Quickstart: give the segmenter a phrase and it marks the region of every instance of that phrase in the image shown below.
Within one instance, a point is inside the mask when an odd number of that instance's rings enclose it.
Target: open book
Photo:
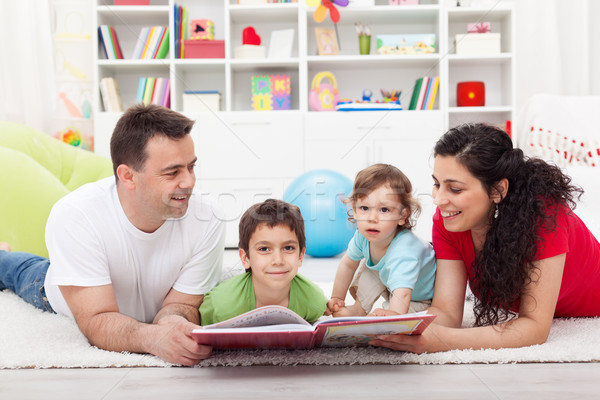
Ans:
[[[371,339],[378,335],[389,334],[402,334],[413,335],[422,333],[436,316],[424,312],[393,316],[377,317],[349,317],[323,318],[311,325],[297,314],[285,307],[274,305],[261,307],[225,321],[205,326],[201,329],[194,329],[191,334],[199,344],[211,345],[215,348],[275,348],[308,349],[316,347],[335,347],[366,346]]]

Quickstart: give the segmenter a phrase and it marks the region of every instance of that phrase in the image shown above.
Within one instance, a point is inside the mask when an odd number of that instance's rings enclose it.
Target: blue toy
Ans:
[[[306,245],[306,253],[314,257],[332,257],[346,250],[349,241],[352,237],[356,228],[348,219],[347,211],[348,207],[341,201],[350,195],[352,188],[352,181],[340,173],[329,170],[313,170],[303,174],[294,180],[286,190],[283,197],[284,200],[299,207],[303,215],[305,223]]]

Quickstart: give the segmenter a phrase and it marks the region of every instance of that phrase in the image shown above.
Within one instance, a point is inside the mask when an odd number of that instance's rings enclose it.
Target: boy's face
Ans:
[[[304,257],[305,249],[300,252],[297,235],[288,226],[280,225],[270,227],[266,224],[260,224],[249,239],[248,254],[242,249],[239,250],[241,260],[246,270],[252,268],[252,278],[255,289],[277,289],[288,288],[292,280],[296,275]]]

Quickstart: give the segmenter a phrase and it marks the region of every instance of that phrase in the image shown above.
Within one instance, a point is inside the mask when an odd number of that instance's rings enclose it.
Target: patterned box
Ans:
[[[251,77],[252,99],[252,106],[253,110],[287,110],[291,109],[291,99],[290,76],[285,74],[279,75],[254,75]]]

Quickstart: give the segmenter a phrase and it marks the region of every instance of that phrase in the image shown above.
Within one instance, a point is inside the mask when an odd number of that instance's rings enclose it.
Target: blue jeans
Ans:
[[[54,312],[47,299],[44,287],[44,283],[47,271],[50,263],[48,259],[28,253],[20,252],[8,252],[0,250],[0,290],[9,289],[15,293],[28,303],[44,311]]]

